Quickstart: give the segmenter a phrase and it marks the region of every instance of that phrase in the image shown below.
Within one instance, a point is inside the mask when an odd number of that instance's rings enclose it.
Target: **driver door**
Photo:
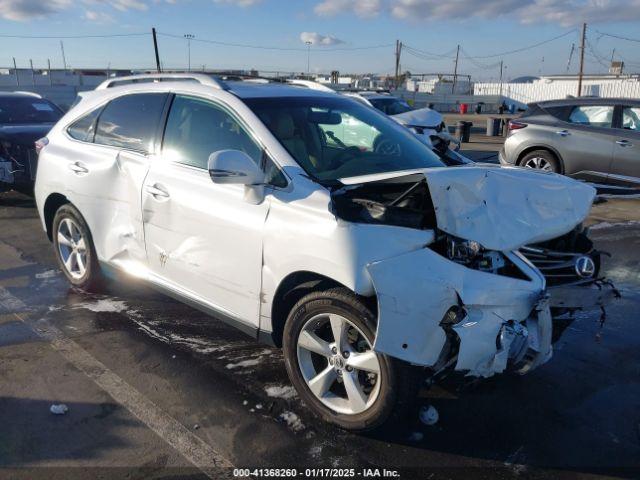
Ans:
[[[268,197],[258,205],[245,202],[245,187],[241,185],[214,184],[209,176],[207,162],[210,154],[216,151],[229,149],[242,150],[257,162],[261,162],[262,150],[228,109],[211,101],[195,97],[176,95],[168,116],[160,159],[152,164],[144,184],[142,193],[145,240],[149,267],[156,280],[182,295],[188,297],[252,328],[258,326],[261,277],[263,228],[269,207]]]

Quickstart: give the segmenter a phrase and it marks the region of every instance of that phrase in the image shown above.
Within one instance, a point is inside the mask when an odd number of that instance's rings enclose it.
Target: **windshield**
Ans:
[[[62,116],[60,109],[50,102],[41,98],[28,96],[20,97],[6,96],[8,97],[0,97],[0,124],[7,124],[11,125],[22,124],[53,123],[57,122]]]
[[[392,97],[388,98],[372,98],[368,99],[372,106],[379,110],[388,115],[394,115],[398,114],[405,113],[412,110],[408,103],[402,100]]]
[[[437,156],[408,130],[375,110],[349,99],[337,96],[333,97],[251,98],[244,101],[264,123],[304,170],[320,182],[331,182],[341,178],[386,172],[444,166]]]

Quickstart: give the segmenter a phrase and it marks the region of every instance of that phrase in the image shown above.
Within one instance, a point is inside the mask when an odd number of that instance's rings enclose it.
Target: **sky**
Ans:
[[[247,69],[306,72],[308,61],[310,72],[325,73],[338,69],[342,73],[393,73],[395,66],[395,41],[402,40],[401,70],[413,73],[452,73],[457,45],[461,46],[457,73],[471,75],[474,80],[497,80],[502,60],[504,79],[527,75],[577,73],[581,23],[587,22],[586,72],[604,73],[615,49],[614,59],[627,61],[627,71],[640,72],[640,0],[241,0],[0,0],[0,67],[12,66],[14,56],[19,67],[27,67],[32,59],[36,68],[45,68],[49,59],[53,68],[62,67],[61,39],[68,65],[77,68],[154,68],[151,28],[157,28],[161,60],[164,68],[187,68],[189,46],[184,34],[194,35],[190,45],[192,68]],[[569,63],[573,43],[576,47]]]

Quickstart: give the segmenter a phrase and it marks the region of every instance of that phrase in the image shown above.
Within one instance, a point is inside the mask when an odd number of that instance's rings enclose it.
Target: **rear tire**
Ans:
[[[525,155],[519,162],[519,166],[526,168],[530,168],[535,169],[557,173],[561,173],[560,164],[558,160],[554,154],[546,150],[534,150]]]
[[[96,292],[101,290],[104,284],[104,277],[99,265],[91,233],[84,219],[78,210],[72,204],[65,204],[58,209],[53,219],[52,233],[55,252],[59,266],[71,284],[80,289],[90,292]]]
[[[375,317],[369,309],[355,294],[344,288],[333,288],[328,290],[310,293],[304,297],[292,308],[284,328],[283,347],[286,367],[290,379],[304,401],[320,417],[347,430],[363,431],[376,429],[392,419],[402,421],[402,415],[413,411],[411,407],[416,400],[421,378],[420,369],[372,350],[375,337]],[[336,331],[340,338],[336,341]]]

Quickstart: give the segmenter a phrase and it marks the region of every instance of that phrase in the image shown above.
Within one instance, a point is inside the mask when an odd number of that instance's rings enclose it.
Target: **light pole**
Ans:
[[[307,46],[308,53],[307,58],[307,74],[309,77],[310,73],[310,48],[312,44],[312,42],[310,41],[305,41],[305,43]]]
[[[191,60],[190,49],[191,41],[194,37],[194,35],[190,34],[186,34],[185,33],[184,38],[187,39],[188,47],[188,71],[191,71]]]

